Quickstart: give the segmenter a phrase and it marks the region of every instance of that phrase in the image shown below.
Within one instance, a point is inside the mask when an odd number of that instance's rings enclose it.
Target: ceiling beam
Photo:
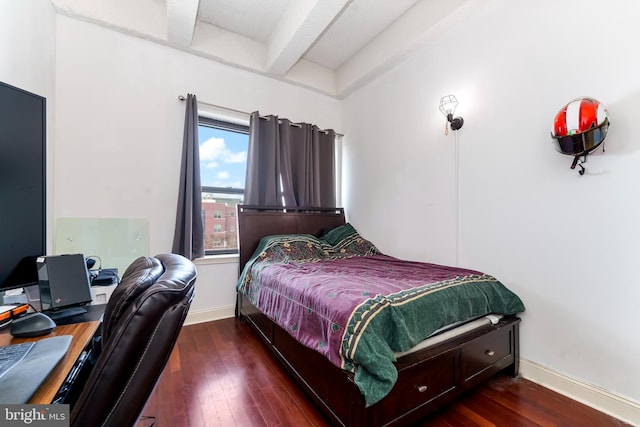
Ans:
[[[453,28],[462,20],[470,16],[483,6],[483,1],[467,0],[430,0],[416,2],[413,6],[377,36],[352,56],[336,70],[336,94],[338,98],[343,98],[371,81],[403,60],[409,53]]]
[[[294,65],[339,14],[350,0],[296,0],[281,18],[276,28],[270,37],[267,49],[267,71],[274,74],[283,75]]]
[[[169,42],[177,44],[184,47],[190,47],[194,32],[196,20],[199,4],[199,0],[166,0],[167,16],[167,38]]]

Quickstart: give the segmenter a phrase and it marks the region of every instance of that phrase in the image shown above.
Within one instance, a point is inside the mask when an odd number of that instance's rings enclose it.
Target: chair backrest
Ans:
[[[102,327],[102,346],[99,356],[79,397],[71,407],[71,426],[110,426],[127,427],[135,424],[168,360],[192,300],[197,272],[194,264],[183,256],[172,254],[162,254],[155,257],[139,257],[128,267],[105,308]]]

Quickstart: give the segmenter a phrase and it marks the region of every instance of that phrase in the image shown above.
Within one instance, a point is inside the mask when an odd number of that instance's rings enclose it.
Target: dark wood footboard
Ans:
[[[352,375],[338,368],[317,352],[302,345],[253,306],[243,295],[239,294],[239,311],[242,318],[249,322],[293,377],[323,412],[332,424],[351,427],[405,425],[417,421],[500,371],[506,370],[513,376],[517,376],[519,353],[518,339],[519,317],[505,317],[497,325],[487,325],[400,358],[396,363],[399,375],[398,380],[390,394],[376,404],[366,408]]]

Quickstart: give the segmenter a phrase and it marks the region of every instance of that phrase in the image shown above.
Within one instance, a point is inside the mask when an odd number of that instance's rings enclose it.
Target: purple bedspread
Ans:
[[[459,276],[482,273],[457,268],[399,260],[385,255],[366,256],[302,263],[273,264],[260,273],[260,291],[256,306],[307,347],[315,349],[337,366],[343,367],[343,357],[341,351],[343,336],[351,316],[360,305],[378,295],[390,295],[435,282],[447,281]],[[422,339],[434,332],[426,330]],[[391,349],[398,352],[407,349]]]

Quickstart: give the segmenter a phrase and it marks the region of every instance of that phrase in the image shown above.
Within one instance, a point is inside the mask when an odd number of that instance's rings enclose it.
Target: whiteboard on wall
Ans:
[[[93,268],[117,268],[120,278],[130,263],[140,256],[149,256],[149,220],[144,218],[79,218],[63,217],[56,221],[54,254],[67,254],[82,253],[86,258],[94,257],[98,260]]]

